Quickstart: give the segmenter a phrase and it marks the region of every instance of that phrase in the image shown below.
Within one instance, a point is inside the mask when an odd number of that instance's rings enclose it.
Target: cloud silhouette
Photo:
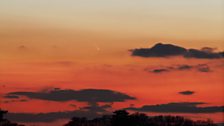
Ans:
[[[201,50],[205,52],[212,53],[216,50],[217,50],[217,48],[205,47],[204,46]]]
[[[184,48],[174,45],[170,44],[165,44],[159,43],[155,45],[151,48],[147,48],[133,49],[132,51],[132,55],[134,56],[149,57],[165,57],[170,56],[181,55],[187,52],[188,51]]]
[[[109,112],[106,110],[112,108],[112,104],[106,104],[101,106],[100,107],[98,103],[94,102],[93,102],[88,104],[90,105],[82,108],[81,109],[81,110],[85,110],[90,111],[93,113],[100,113],[98,112],[103,113],[104,113],[104,114]]]
[[[202,105],[207,103],[199,102],[178,102],[176,103],[171,103],[155,105],[146,105],[139,108],[132,107],[128,108],[127,109],[127,110],[131,110],[143,112],[151,112],[168,113],[209,113],[224,112],[224,106],[214,106],[202,107],[198,107],[198,105]]]
[[[185,95],[192,95],[196,92],[192,91],[182,91],[177,93],[180,93],[178,94]]]
[[[55,121],[61,119],[69,119],[73,117],[74,115],[77,117],[81,117],[94,118],[102,116],[103,114],[107,114],[111,113],[107,110],[112,108],[112,103],[115,102],[122,102],[128,100],[132,100],[136,99],[136,98],[126,95],[126,94],[110,90],[100,89],[94,89],[72,90],[63,90],[59,88],[55,88],[53,89],[49,89],[37,92],[14,92],[8,93],[5,97],[5,98],[12,99],[21,99],[22,97],[26,97],[32,99],[48,100],[53,101],[61,102],[74,100],[76,101],[83,102],[87,102],[89,106],[82,107],[76,110],[72,111],[53,112],[47,113],[37,113],[39,114],[31,113],[8,113],[6,117],[11,120],[17,122],[50,122]],[[105,104],[103,105],[99,105],[98,102],[103,103]],[[78,106],[72,104],[76,109],[77,107]]]
[[[224,57],[223,54],[224,52],[214,52],[214,49],[207,47],[200,49],[202,50],[194,49],[188,49],[178,46],[170,44],[167,44],[159,43],[150,48],[145,48],[133,49],[131,50],[132,54],[132,56],[147,57],[163,57],[178,56],[182,56],[186,58],[190,58],[207,59],[213,59],[222,58]]]
[[[155,69],[151,71],[154,73],[159,73],[168,72],[170,70],[168,69],[160,68],[162,69]]]
[[[6,95],[5,98],[12,99],[18,99],[19,97],[20,96],[12,95]]]
[[[133,100],[137,98],[133,97],[132,97],[126,94],[110,90],[100,89],[92,89],[74,90],[69,89],[67,90],[63,90],[58,88],[54,88],[53,90],[42,91],[38,92],[13,92],[9,93],[4,97],[7,98],[14,98],[23,96],[27,97],[31,99],[38,99],[43,100],[56,101],[60,102],[69,101],[73,100],[81,102],[90,102],[88,103],[97,102],[122,102],[128,100]]]
[[[183,65],[178,65],[170,66],[155,68],[146,68],[145,71],[155,73],[162,73],[176,71],[192,70],[196,70],[200,72],[209,72],[211,71],[210,67],[206,64],[191,65],[181,64]]]
[[[95,103],[90,103],[88,106],[80,108],[80,109],[72,111],[53,112],[47,113],[36,113],[38,114],[32,113],[9,113],[5,116],[12,121],[19,122],[52,122],[61,119],[69,119],[73,117],[73,116],[80,117],[86,117],[90,119],[94,118],[99,117],[106,114],[111,114],[111,112],[107,110],[112,108],[110,104],[105,104],[100,106],[99,104]],[[202,105],[206,103],[200,102],[181,102],[177,103],[172,103],[156,105],[146,105],[140,108],[136,108],[132,106],[124,109],[129,110],[143,112],[150,112],[169,113],[210,113],[223,112],[224,110],[224,106],[216,106],[202,107],[198,107],[198,105]]]
[[[184,56],[188,58],[194,58],[205,59],[203,58],[208,59],[213,59],[222,58],[224,57],[220,54],[222,53],[217,53],[209,52],[201,50],[193,49],[189,49],[188,51]]]
[[[90,119],[94,118],[99,117],[105,114],[110,114],[110,112],[106,109],[110,109],[111,107],[111,105],[109,104],[107,104],[100,106],[96,103],[90,103],[89,106],[84,107],[77,110],[71,111],[58,112],[42,113],[36,113],[38,114],[32,113],[8,113],[6,116],[9,120],[17,122],[52,122],[61,119],[69,119],[73,117],[73,116],[80,117],[85,117]]]
[[[58,112],[44,113],[40,113],[36,114],[32,113],[8,113],[6,116],[6,118],[12,121],[17,122],[27,122],[25,123],[30,122],[51,122],[61,119],[68,119],[74,116],[74,115],[89,116],[90,114],[91,113],[80,111],[67,111],[65,112]]]

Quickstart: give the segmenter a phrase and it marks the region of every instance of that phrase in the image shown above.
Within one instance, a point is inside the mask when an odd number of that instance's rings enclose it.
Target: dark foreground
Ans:
[[[150,117],[142,113],[138,113],[130,114],[125,110],[117,110],[119,111],[115,111],[113,115],[104,116],[90,120],[86,119],[85,117],[81,118],[77,117],[74,117],[66,124],[63,126],[219,126],[215,124],[210,120],[204,121],[195,121],[179,116],[158,116]],[[3,118],[3,115],[7,113],[7,111],[4,111],[0,110],[0,126],[23,126],[25,125],[20,125],[16,123],[13,123],[8,120]]]
[[[105,116],[91,120],[87,120],[86,118],[79,118],[75,117],[67,124],[64,126],[217,126],[211,120],[203,121],[195,121],[188,119],[183,118],[185,117],[175,116],[161,116],[149,117],[146,115],[142,113],[138,113],[130,114],[126,111],[124,110],[119,110],[114,112],[114,115],[110,116]]]

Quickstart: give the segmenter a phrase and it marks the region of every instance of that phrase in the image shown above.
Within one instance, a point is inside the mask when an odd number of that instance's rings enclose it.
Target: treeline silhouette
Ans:
[[[202,121],[195,121],[179,116],[160,116],[148,117],[146,114],[140,113],[129,114],[126,110],[117,110],[119,111],[115,111],[113,115],[109,116],[102,116],[101,118],[97,118],[90,120],[86,119],[88,118],[82,118],[74,117],[71,119],[72,120],[63,126],[218,126],[211,121],[212,120]]]
[[[0,109],[0,126],[23,126],[25,125],[20,125],[16,123],[13,123],[6,119],[4,119],[4,115],[8,113],[8,111],[4,111]]]
[[[114,112],[113,115],[106,115],[99,118],[97,118],[90,120],[84,117],[80,118],[81,117],[74,117],[66,124],[63,126],[218,126],[211,121],[212,120],[202,121],[195,121],[179,116],[156,116],[150,117],[143,113],[138,113],[130,114],[125,110],[118,110]],[[26,126],[15,123],[13,123],[6,119],[4,119],[4,115],[8,112],[0,109],[0,126]]]

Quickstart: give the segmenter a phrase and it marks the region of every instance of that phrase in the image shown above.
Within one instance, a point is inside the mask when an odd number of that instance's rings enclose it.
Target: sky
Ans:
[[[1,108],[6,109],[17,116],[21,113],[35,114],[40,113],[44,113],[72,111],[80,111],[79,109],[88,106],[92,107],[91,111],[101,109],[106,113],[117,109],[128,108],[132,111],[139,111],[148,113],[152,115],[163,114],[178,114],[195,119],[205,119],[210,118],[217,122],[224,122],[223,117],[223,112],[218,111],[193,113],[192,111],[187,113],[181,112],[155,112],[152,110],[145,110],[140,107],[147,105],[170,105],[170,103],[183,103],[184,107],[189,104],[193,105],[195,111],[200,107],[206,107],[211,106],[218,109],[219,106],[223,106],[223,102],[224,97],[222,93],[224,90],[223,68],[224,66],[222,58],[199,58],[196,56],[187,57],[183,54],[162,57],[160,56],[133,55],[135,50],[139,48],[145,48],[149,50],[158,43],[177,45],[187,50],[192,48],[203,52],[202,47],[209,47],[209,54],[215,55],[224,50],[224,0],[143,0],[139,1],[133,0],[37,0],[5,0],[0,2],[0,82]],[[97,89],[98,98],[104,98],[100,96],[106,96],[102,90],[108,90],[117,94],[121,93],[130,97],[119,101],[113,100],[109,102],[99,101],[92,102],[87,100],[81,101],[76,98],[63,101],[50,99],[41,97],[33,99],[32,95],[26,95],[17,92],[45,93],[58,92],[70,90],[79,93],[86,89]],[[64,123],[63,119],[57,119],[50,123],[45,120],[42,122],[33,122],[39,125],[52,125]],[[13,97],[4,97],[11,94],[15,93]],[[104,109],[104,104],[111,107]],[[90,96],[85,92],[83,96]],[[160,52],[152,52],[156,54]]]

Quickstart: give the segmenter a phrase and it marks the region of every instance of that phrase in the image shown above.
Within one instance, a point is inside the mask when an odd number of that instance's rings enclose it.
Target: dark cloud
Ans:
[[[155,69],[151,71],[155,73],[160,73],[167,72],[170,70],[168,69]]]
[[[214,106],[202,107],[198,107],[198,105],[202,105],[206,103],[200,102],[180,102],[176,103],[171,103],[155,105],[146,105],[142,107],[138,108],[132,107],[126,109],[131,110],[145,112],[151,112],[168,113],[209,113],[224,112],[224,106]]]
[[[59,119],[68,119],[75,115],[75,114],[80,115],[80,114],[80,112],[76,111],[69,111],[65,112],[59,112],[43,113],[34,114],[32,113],[8,113],[6,116],[6,118],[12,121],[17,122],[50,122],[55,121]],[[85,115],[85,113],[82,113],[81,115]]]
[[[99,117],[106,114],[111,114],[110,109],[112,109],[112,105],[110,104],[105,104],[100,106],[99,104],[93,102],[88,104],[88,106],[80,108],[80,109],[72,111],[55,112],[45,113],[40,113],[36,114],[32,113],[8,113],[6,117],[12,121],[19,122],[52,122],[61,119],[69,119],[75,116],[76,117],[86,117],[90,119],[94,118]],[[224,110],[224,106],[218,106],[202,107],[198,107],[198,105],[202,105],[206,103],[200,102],[181,102],[179,103],[172,103],[157,105],[146,105],[140,108],[137,108],[133,105],[125,109],[130,110],[142,112],[150,112],[169,113],[210,113],[223,112]]]
[[[217,51],[217,48],[205,47],[204,46],[201,50],[204,52],[213,53],[216,49]]]
[[[89,106],[83,107],[82,110],[85,110],[90,111],[94,113],[107,113],[108,111],[106,110],[112,107],[111,104],[106,104],[101,106],[100,107],[98,103],[94,102],[90,103],[89,102]]]
[[[127,94],[122,93],[110,90],[98,89],[92,89],[74,90],[63,90],[58,88],[54,88],[56,89],[46,91],[34,92],[13,92],[9,93],[4,97],[19,97],[23,96],[27,97],[31,99],[38,99],[45,100],[62,102],[67,101],[75,100],[81,102],[122,102],[126,100],[133,100],[136,98],[127,95]]]
[[[190,65],[183,64],[181,65],[169,66],[165,67],[155,68],[150,68],[152,69],[146,68],[145,71],[146,71],[154,73],[161,73],[168,72],[177,71],[192,70],[196,70],[200,72],[209,72],[211,71],[209,66],[206,64]]]
[[[177,46],[169,44],[165,44],[159,43],[157,44],[151,48],[147,48],[133,49],[132,51],[132,55],[134,56],[149,57],[165,57],[170,56],[181,55],[187,52],[188,51],[184,48]]]
[[[12,95],[6,95],[5,98],[12,99],[18,99],[19,97],[20,96]]]
[[[214,52],[214,49],[207,47],[200,49],[202,50],[194,49],[186,49],[182,47],[170,44],[165,44],[159,43],[150,48],[146,48],[132,49],[132,56],[149,57],[161,57],[178,56],[182,56],[186,58],[191,58],[208,59],[224,58],[223,54],[224,52]]]
[[[75,116],[78,117],[85,117],[90,119],[94,118],[99,117],[105,114],[109,114],[110,112],[106,109],[110,109],[111,107],[111,105],[107,104],[100,106],[96,103],[90,103],[89,106],[84,107],[77,110],[71,111],[58,112],[42,113],[35,114],[33,113],[8,113],[6,116],[9,120],[17,122],[52,122],[61,119],[69,119]]]
[[[204,51],[195,49],[189,49],[188,51],[184,56],[188,58],[192,58],[207,59],[212,59],[223,58],[223,57],[220,53],[216,53]]]
[[[196,92],[192,91],[182,91],[180,92],[179,93],[179,94],[184,95],[192,95]]]
[[[43,113],[37,113],[39,114],[31,113],[8,113],[6,117],[11,120],[17,122],[52,122],[61,119],[69,119],[73,117],[73,116],[80,117],[94,118],[99,117],[105,114],[109,114],[111,112],[107,111],[112,108],[112,102],[118,102],[127,100],[132,99],[136,99],[134,98],[122,93],[109,90],[95,89],[89,89],[74,91],[76,90],[62,90],[58,88],[56,88],[49,90],[49,89],[39,92],[14,92],[7,94],[9,95],[21,97],[21,96],[31,98],[44,100],[61,101],[78,100],[76,101],[88,102],[88,106],[82,107],[76,110],[72,111],[57,112]],[[68,105],[77,108],[77,106],[73,104]],[[96,102],[105,103],[102,105],[100,105]],[[23,100],[25,99],[20,99]]]
[[[224,52],[220,52],[219,54],[223,57],[224,57]]]

